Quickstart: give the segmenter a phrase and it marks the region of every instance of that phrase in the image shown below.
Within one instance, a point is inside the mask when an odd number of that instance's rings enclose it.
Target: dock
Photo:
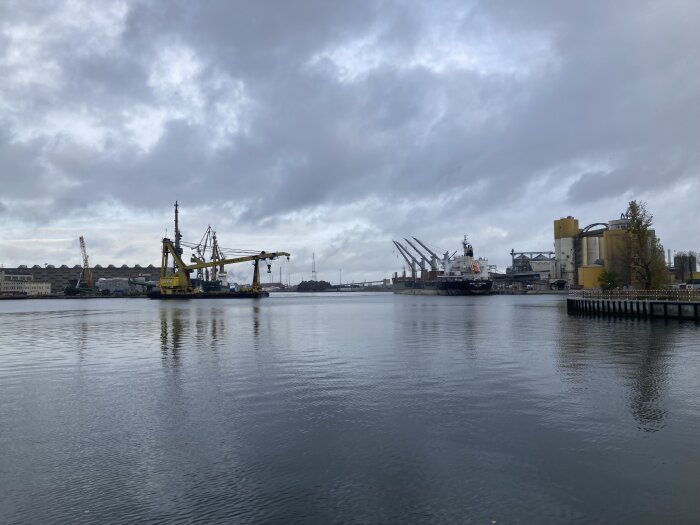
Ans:
[[[567,297],[567,314],[573,315],[615,317],[652,318],[688,320],[700,321],[700,290],[654,290],[648,291],[640,290],[618,291],[605,292],[598,290],[577,290],[570,291]]]

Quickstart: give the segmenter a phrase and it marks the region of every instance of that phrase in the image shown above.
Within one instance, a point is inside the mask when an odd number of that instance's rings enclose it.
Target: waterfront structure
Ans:
[[[567,314],[574,315],[618,317],[654,318],[700,320],[700,290],[654,290],[650,291],[640,290],[604,292],[597,290],[577,290],[570,292],[567,298]]]
[[[603,223],[594,223],[580,229],[578,220],[571,216],[554,221],[555,256],[556,261],[555,268],[556,277],[565,280],[569,286],[580,287],[587,289],[598,288],[600,275],[605,271],[614,272],[623,286],[635,285],[632,273],[633,256],[629,228],[629,219],[623,215],[619,218]],[[655,230],[649,229],[650,242],[656,242]]]
[[[525,289],[538,289],[543,290],[560,287],[560,281],[556,276],[556,263],[555,252],[540,251],[518,252],[512,249],[510,253],[512,260],[511,266],[506,269],[506,273],[503,279],[503,285],[513,287],[513,286]],[[561,287],[566,284],[562,280]]]
[[[3,269],[6,274],[29,276],[34,280],[50,283],[50,290],[54,293],[61,293],[65,288],[75,284],[81,273],[82,266],[78,265],[70,267],[66,265],[59,266],[49,265],[41,266],[37,265],[31,266],[22,265],[17,267]],[[119,266],[110,265],[105,267],[97,265],[91,267],[93,277],[97,282],[101,278],[123,278],[135,280],[141,278],[147,281],[157,280],[160,270],[153,265],[143,266],[138,265],[132,266],[123,265]]]
[[[51,285],[49,282],[35,281],[32,275],[9,273],[5,271],[0,271],[0,294],[5,295],[26,295],[31,296],[50,295],[51,291]]]
[[[139,294],[147,290],[148,286],[143,277],[140,277],[133,279],[126,277],[115,277],[105,278],[104,277],[98,279],[95,284],[95,289],[103,293],[118,294]]]

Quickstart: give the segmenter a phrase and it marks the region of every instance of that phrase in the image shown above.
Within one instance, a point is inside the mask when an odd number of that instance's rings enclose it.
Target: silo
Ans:
[[[595,264],[597,260],[602,259],[602,256],[600,250],[600,241],[599,237],[588,237],[586,245],[586,256],[587,264],[591,265]]]
[[[571,216],[554,221],[555,255],[558,277],[566,280],[571,284],[575,283],[576,266],[575,237],[579,234],[578,220]]]

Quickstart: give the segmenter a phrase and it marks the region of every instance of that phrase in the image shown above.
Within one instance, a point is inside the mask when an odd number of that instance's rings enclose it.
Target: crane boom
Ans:
[[[209,282],[210,269],[215,281],[221,286],[221,282],[216,280],[217,274],[223,271],[225,265],[252,261],[254,265],[254,272],[252,286],[247,292],[252,292],[255,297],[262,295],[259,273],[259,264],[261,260],[272,260],[282,256],[291,257],[288,252],[262,252],[240,257],[225,259],[218,244],[215,231],[209,226],[204,236],[198,245],[194,246],[196,253],[192,255],[189,265],[182,259],[181,234],[179,228],[178,205],[176,201],[175,206],[175,241],[167,237],[162,239],[162,256],[159,283],[159,292],[149,296],[156,298],[161,296],[180,297],[184,298],[198,296],[200,291],[206,292],[201,282]],[[197,289],[201,284],[202,290],[196,289],[189,274],[197,270]],[[211,257],[209,261],[206,260],[207,249],[211,249]],[[168,266],[172,256],[172,269]],[[268,273],[272,264],[268,263]],[[223,294],[215,294],[223,298]]]
[[[430,255],[434,257],[439,258],[435,253],[431,250],[421,241],[418,238],[414,237],[413,238],[414,240],[427,251]]]
[[[404,258],[411,269],[412,277],[415,278],[416,270],[416,265],[417,261],[401,244],[396,241],[392,241],[396,246],[399,251]]]
[[[405,237],[404,239],[414,250],[421,258],[421,260],[419,264],[421,270],[423,271],[426,269],[425,266],[426,261],[429,265],[431,263],[430,262],[426,256],[409,240]]]
[[[82,279],[85,283],[88,288],[92,289],[94,284],[92,273],[89,265],[89,261],[85,243],[83,236],[79,237],[82,258],[83,260],[83,266],[81,274]],[[77,284],[76,282],[76,289],[78,286],[80,281],[80,277]]]
[[[251,261],[255,262],[254,276],[252,286],[255,289],[259,288],[259,261],[275,259],[282,256],[289,258],[290,254],[286,252],[262,252],[258,254],[234,258],[216,260],[207,262],[194,258],[193,264],[186,265],[180,256],[176,247],[169,238],[163,238],[161,272],[159,284],[161,293],[166,294],[188,294],[194,291],[192,287],[189,275],[194,270]],[[169,255],[173,257],[176,270],[175,275],[168,275],[168,263]]]
[[[414,237],[412,238],[431,255],[431,269],[433,270],[437,270],[438,268],[438,262],[441,258],[429,248],[421,241],[418,238]]]
[[[184,267],[188,270],[192,270],[202,268],[211,268],[217,266],[252,261],[270,259],[276,259],[277,257],[284,256],[288,257],[291,255],[286,252],[264,252],[264,251],[259,254],[252,255],[234,258],[224,259],[207,262],[197,262]]]

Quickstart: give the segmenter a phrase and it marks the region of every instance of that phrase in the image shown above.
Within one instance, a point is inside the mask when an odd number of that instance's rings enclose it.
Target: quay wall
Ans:
[[[567,300],[567,314],[574,315],[616,317],[652,318],[675,319],[683,319],[700,321],[700,295],[684,293],[675,295],[656,294],[656,296],[628,294],[616,296],[592,295],[568,295]]]

